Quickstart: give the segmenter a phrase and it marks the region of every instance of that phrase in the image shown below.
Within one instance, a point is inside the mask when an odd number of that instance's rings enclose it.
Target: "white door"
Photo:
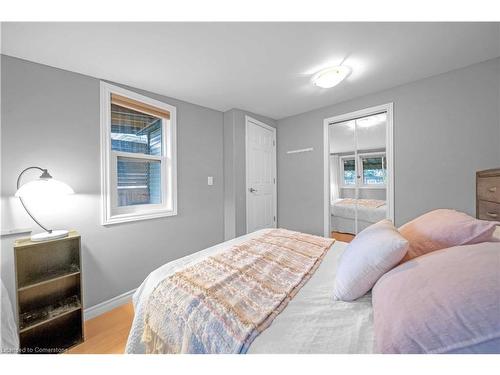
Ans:
[[[247,234],[263,228],[276,227],[276,135],[276,129],[249,117],[246,117],[246,212]]]

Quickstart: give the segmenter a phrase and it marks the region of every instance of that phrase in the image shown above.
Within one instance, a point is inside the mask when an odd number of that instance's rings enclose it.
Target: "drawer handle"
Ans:
[[[491,187],[487,189],[489,190],[488,191],[493,193],[496,192],[497,188],[498,187]]]
[[[487,212],[487,215],[493,218],[497,218],[498,216],[498,214],[491,212]]]

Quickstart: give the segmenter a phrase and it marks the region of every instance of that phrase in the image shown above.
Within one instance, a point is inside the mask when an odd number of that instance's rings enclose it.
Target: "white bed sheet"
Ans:
[[[336,267],[340,256],[346,247],[345,243],[336,241],[313,276],[268,328],[256,338],[249,348],[250,353],[371,353],[373,349],[373,323],[371,298],[369,294],[354,302],[347,303],[333,300],[332,295]],[[126,353],[144,353],[145,348],[141,341],[143,331],[144,309],[151,293],[159,282],[186,265],[224,250],[229,246],[239,243],[268,231],[267,229],[236,238],[164,265],[151,273],[141,285],[133,296],[135,315],[126,348]]]
[[[0,353],[8,354],[12,354],[17,352],[19,345],[16,322],[15,323],[13,308],[6,289],[2,281],[0,280],[1,309],[0,314],[1,318],[0,347]]]

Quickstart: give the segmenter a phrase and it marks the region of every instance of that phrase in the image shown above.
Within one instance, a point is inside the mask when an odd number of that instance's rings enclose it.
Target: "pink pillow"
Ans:
[[[399,228],[400,233],[409,241],[410,245],[407,253],[401,262],[404,262],[430,252],[454,246],[484,242],[490,240],[498,222],[479,220],[461,212],[449,209],[438,209],[424,214],[405,224]]]
[[[382,276],[373,288],[372,297],[374,320],[375,350],[380,353],[500,353],[500,242],[486,242],[478,244],[454,247],[431,253],[402,264]]]

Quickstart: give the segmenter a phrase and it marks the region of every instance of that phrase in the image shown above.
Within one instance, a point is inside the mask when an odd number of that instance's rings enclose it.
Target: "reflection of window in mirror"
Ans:
[[[385,152],[379,152],[375,153],[362,153],[358,154],[358,162],[357,166],[360,180],[357,186],[366,187],[385,187],[386,181],[386,161]],[[354,187],[356,184],[356,160],[354,155],[340,157],[340,167],[341,185],[344,187]]]
[[[362,165],[362,172],[363,180],[362,184],[371,186],[372,185],[385,185],[386,173],[386,160],[385,155],[371,156],[360,156],[360,165]]]
[[[356,183],[355,161],[354,157],[345,157],[341,159],[342,179],[342,185],[355,185]]]

